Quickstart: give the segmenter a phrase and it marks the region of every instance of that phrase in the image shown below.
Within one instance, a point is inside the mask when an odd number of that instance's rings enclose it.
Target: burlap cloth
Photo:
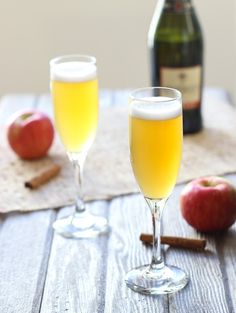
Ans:
[[[0,150],[0,197],[1,201],[0,212],[18,211],[27,211],[60,207],[74,202],[76,192],[73,169],[68,161],[63,149],[56,144],[51,149],[48,157],[38,161],[29,162],[23,161],[16,157],[9,148],[4,137]],[[96,140],[90,152],[86,162],[84,174],[84,192],[86,200],[110,199],[116,196],[137,192],[138,188],[134,180],[129,160],[128,143],[128,121],[127,108],[102,108],[100,116],[100,125]],[[205,101],[203,109],[204,123],[204,130],[198,134],[185,136],[184,143],[183,158],[178,182],[184,182],[197,177],[208,175],[220,175],[236,171],[236,110],[225,102],[217,101],[213,103]],[[24,182],[46,168],[52,162],[59,163],[62,167],[61,174],[36,190],[30,190],[24,187]]]

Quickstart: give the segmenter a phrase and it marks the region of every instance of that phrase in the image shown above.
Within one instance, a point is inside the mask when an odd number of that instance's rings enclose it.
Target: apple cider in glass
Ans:
[[[96,71],[96,67],[93,63],[89,65],[84,62],[69,62],[67,63],[62,63],[57,65],[52,72],[51,83],[51,90],[54,106],[54,113],[56,125],[62,141],[67,150],[71,152],[79,152],[85,148],[87,150],[91,145],[95,137],[97,127],[98,115],[98,85]]]
[[[92,56],[82,55],[68,55],[55,58],[50,61],[50,81],[52,98],[56,128],[70,161],[74,167],[76,180],[77,192],[73,213],[54,222],[53,227],[58,233],[67,238],[88,238],[97,236],[105,233],[109,230],[106,218],[92,214],[87,209],[87,205],[84,201],[84,194],[82,186],[84,164],[87,157],[88,151],[94,141],[98,123],[99,100],[96,58]]]
[[[160,247],[161,229],[161,216],[167,201],[175,185],[181,161],[183,136],[182,119],[182,97],[180,92],[176,89],[161,87],[149,87],[135,90],[130,95],[129,127],[130,159],[134,174],[137,182],[149,208],[152,216],[153,236],[153,250],[151,263],[142,265],[130,270],[126,275],[125,281],[128,287],[135,291],[145,294],[155,295],[173,293],[185,287],[188,282],[188,275],[181,269],[172,265],[166,265],[162,256]]]
[[[149,198],[160,199],[169,196],[175,184],[180,164],[182,151],[182,122],[181,105],[177,102],[169,101],[172,99],[165,97],[159,97],[160,105],[160,109],[156,112],[155,107],[149,104],[137,102],[133,104],[130,116],[130,143],[131,161],[135,177],[144,195]],[[152,99],[145,99],[151,103]],[[168,101],[170,102],[168,107]]]

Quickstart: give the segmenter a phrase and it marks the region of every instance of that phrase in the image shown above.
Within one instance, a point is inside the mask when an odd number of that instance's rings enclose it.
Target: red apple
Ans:
[[[180,204],[182,215],[189,224],[199,231],[208,232],[222,231],[230,227],[236,221],[236,189],[230,182],[223,178],[214,176],[209,177],[205,177],[193,180],[184,187],[180,196]]]
[[[51,121],[49,117],[43,113],[39,111],[35,110],[25,110],[16,112],[9,120],[7,126],[7,135],[8,141],[11,147],[16,154],[23,159],[30,160],[40,158],[46,155],[53,141],[54,135],[54,129]]]

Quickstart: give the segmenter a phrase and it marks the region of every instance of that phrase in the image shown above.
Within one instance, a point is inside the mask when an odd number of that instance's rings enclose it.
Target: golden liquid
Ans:
[[[130,116],[130,143],[131,161],[135,177],[144,196],[153,199],[161,199],[169,196],[173,189],[176,182],[181,159],[182,149],[182,116],[181,116],[166,120],[149,120]]]
[[[88,149],[94,140],[98,121],[98,83],[96,78],[92,80],[79,82],[75,82],[51,81],[51,89],[54,106],[54,113],[56,125],[58,131],[61,139],[67,151],[72,152],[80,152]]]

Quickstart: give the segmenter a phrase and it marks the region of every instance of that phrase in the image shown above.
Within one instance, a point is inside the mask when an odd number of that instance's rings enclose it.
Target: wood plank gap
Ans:
[[[56,220],[58,214],[59,213],[54,210],[52,210],[48,229],[47,234],[45,239],[44,250],[44,256],[41,263],[39,271],[35,294],[33,300],[31,313],[37,313],[41,311],[41,308],[44,291],[47,274],[48,270],[48,266],[50,257],[52,244],[54,236],[54,231],[52,227],[53,222]]]
[[[234,307],[232,299],[229,285],[229,281],[226,269],[227,265],[224,258],[224,247],[225,243],[223,239],[222,241],[222,237],[218,238],[217,237],[215,241],[216,243],[216,250],[218,255],[219,261],[219,265],[222,276],[222,278],[224,289],[226,301],[228,307],[228,311],[232,313],[234,312]]]
[[[173,295],[167,294],[163,296],[167,297],[166,298],[165,307],[165,311],[163,312],[170,313],[170,305],[171,301],[170,297]],[[165,249],[165,245],[161,244],[161,251],[163,259],[165,264],[169,262],[166,261],[167,258],[167,254],[169,252]],[[163,215],[162,214],[161,223],[161,235],[164,234],[165,234],[165,224],[163,219]],[[153,229],[152,229],[150,233],[152,233]]]
[[[99,299],[97,307],[97,313],[104,313],[105,303],[106,288],[107,276],[107,270],[108,250],[108,244],[110,236],[110,234],[112,231],[111,227],[109,226],[110,228],[109,230],[109,234],[102,237],[101,238],[100,246],[102,251],[101,258],[103,261],[103,263],[101,267],[101,272],[99,282],[97,288],[97,298]],[[107,201],[107,205],[104,218],[105,217],[107,220],[109,225],[109,215],[110,217],[109,210],[109,206],[111,202],[111,200]]]
[[[166,305],[165,310],[169,313],[170,313],[170,295],[167,295]]]
[[[4,223],[5,219],[6,221],[7,215],[0,213],[0,235],[1,233],[2,227]]]

